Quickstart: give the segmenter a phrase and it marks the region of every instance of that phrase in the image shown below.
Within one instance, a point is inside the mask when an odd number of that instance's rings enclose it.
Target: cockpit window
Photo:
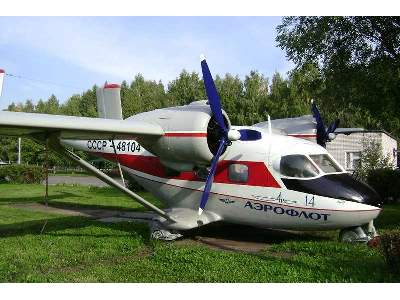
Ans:
[[[290,177],[305,178],[314,177],[318,175],[319,171],[306,156],[302,155],[288,155],[282,157],[280,163],[280,174]]]
[[[343,172],[342,171],[338,165],[326,154],[321,154],[317,155],[310,155],[311,159],[315,162],[322,171],[328,174],[330,173],[341,172]]]

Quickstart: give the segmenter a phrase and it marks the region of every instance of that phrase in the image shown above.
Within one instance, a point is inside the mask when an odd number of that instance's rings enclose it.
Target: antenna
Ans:
[[[268,113],[268,130],[270,136],[272,133],[272,127],[270,115]]]

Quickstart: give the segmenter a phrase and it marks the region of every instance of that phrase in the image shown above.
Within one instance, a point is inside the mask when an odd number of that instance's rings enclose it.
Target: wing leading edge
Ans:
[[[143,121],[106,119],[70,116],[43,114],[16,112],[0,111],[0,136],[31,136],[43,134],[58,134],[59,138],[72,139],[103,139],[110,138],[131,139],[143,137],[156,137],[164,135],[163,129],[158,125]]]

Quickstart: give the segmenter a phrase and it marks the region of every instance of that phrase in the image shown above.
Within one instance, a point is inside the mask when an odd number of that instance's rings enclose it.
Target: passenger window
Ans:
[[[288,155],[282,157],[280,163],[280,173],[285,176],[291,177],[304,178],[314,177],[318,175],[319,171],[306,156],[302,155]]]
[[[231,164],[229,167],[229,180],[235,182],[246,183],[248,180],[248,166],[241,164]]]

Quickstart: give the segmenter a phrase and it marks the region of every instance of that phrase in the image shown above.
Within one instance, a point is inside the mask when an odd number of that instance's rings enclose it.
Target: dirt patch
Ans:
[[[65,215],[74,216],[88,216],[82,212],[70,210],[71,209],[64,209],[52,207],[37,203],[19,203],[17,204],[10,204],[9,206],[14,208],[30,210],[40,212],[52,213]]]
[[[196,236],[196,240],[211,247],[224,250],[235,251],[255,253],[262,251],[272,246],[265,243],[234,240],[225,239],[221,238],[206,237]]]

